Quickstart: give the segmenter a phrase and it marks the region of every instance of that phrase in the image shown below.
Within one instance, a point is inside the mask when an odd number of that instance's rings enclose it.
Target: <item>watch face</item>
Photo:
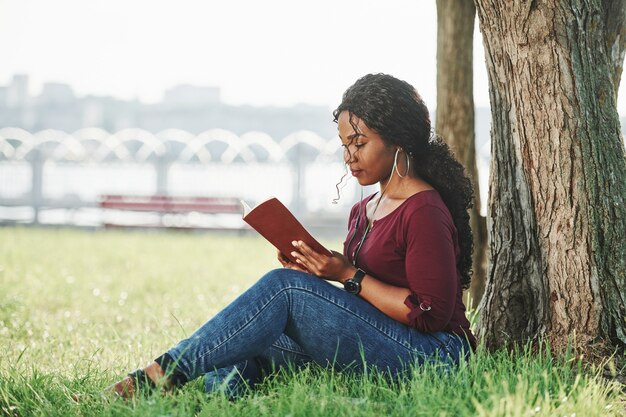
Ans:
[[[360,284],[352,280],[348,280],[345,284],[345,290],[351,293],[356,294],[359,292],[360,288]]]

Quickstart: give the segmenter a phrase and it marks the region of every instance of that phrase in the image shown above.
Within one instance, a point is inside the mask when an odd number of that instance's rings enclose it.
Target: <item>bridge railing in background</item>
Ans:
[[[196,135],[180,130],[170,129],[155,134],[139,129],[126,129],[112,134],[96,127],[69,133],[50,129],[32,133],[16,128],[2,128],[0,132],[0,223],[49,224],[62,224],[97,227],[107,222],[107,216],[126,216],[132,222],[128,214],[107,212],[99,207],[100,196],[112,194],[229,197],[241,198],[253,205],[271,196],[279,197],[307,224],[316,227],[326,224],[332,228],[341,228],[336,234],[344,234],[347,211],[358,198],[359,188],[355,181],[344,181],[338,204],[331,203],[337,196],[337,185],[345,173],[339,139],[324,139],[308,131],[294,132],[278,142],[262,132],[252,132],[239,136],[228,131],[216,129]],[[204,216],[194,215],[186,219],[189,227],[222,224],[225,228],[242,224],[239,216]]]

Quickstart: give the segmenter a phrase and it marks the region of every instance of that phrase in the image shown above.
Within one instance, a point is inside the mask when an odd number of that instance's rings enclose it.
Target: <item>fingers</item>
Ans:
[[[281,264],[284,268],[285,267],[290,263],[290,260],[284,255],[279,251],[277,253],[277,259]]]
[[[319,258],[320,254],[312,249],[307,244],[302,241],[293,241],[292,244],[301,254],[311,258],[316,257],[314,258]]]
[[[344,255],[338,252],[333,251],[331,256],[318,253],[302,241],[294,241],[292,244],[296,250],[290,253],[296,260],[297,264],[300,265],[312,274],[325,279],[336,281],[341,281],[346,275],[346,270],[355,268]]]
[[[310,263],[308,258],[309,254],[304,247],[300,243],[304,244],[300,241],[292,241],[292,245],[298,250],[291,252],[291,256],[295,258],[297,263],[301,265],[313,273],[316,273],[312,269],[309,264]]]
[[[324,268],[327,262],[327,256],[319,253],[310,248],[308,245],[301,241],[293,241],[292,244],[297,250],[291,253],[298,263],[308,270],[311,273],[318,276],[324,276]]]
[[[300,241],[293,241],[292,244],[296,250],[290,253],[296,260],[298,262],[302,264],[306,264],[310,263],[312,259],[315,252],[310,249],[304,242]]]
[[[310,272],[301,266],[292,262],[292,261],[279,251],[277,253],[277,258],[280,263],[281,263],[282,267],[302,272]]]

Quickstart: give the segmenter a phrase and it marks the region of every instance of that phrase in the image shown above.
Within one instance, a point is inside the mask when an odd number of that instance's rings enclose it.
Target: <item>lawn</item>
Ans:
[[[231,402],[223,395],[206,396],[200,379],[167,396],[145,396],[129,402],[102,402],[97,395],[105,386],[158,355],[212,316],[266,271],[277,266],[274,250],[259,237],[192,233],[93,231],[0,227],[0,415],[21,416],[127,415],[144,416],[439,416],[625,416],[623,387],[597,376],[592,370],[582,372],[579,358],[569,354],[554,358],[547,350],[535,356],[523,349],[515,353],[500,352],[489,354],[480,350],[468,364],[444,375],[434,366],[414,369],[411,377],[392,385],[375,373],[356,377],[313,366],[299,372],[285,372],[268,380],[245,398]],[[86,400],[76,403],[70,397],[75,393],[86,394]],[[323,242],[339,250],[340,240]]]

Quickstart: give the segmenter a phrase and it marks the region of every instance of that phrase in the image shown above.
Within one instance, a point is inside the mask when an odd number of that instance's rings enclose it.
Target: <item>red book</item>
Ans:
[[[244,209],[243,220],[251,226],[280,251],[283,255],[294,263],[296,263],[296,259],[291,254],[295,249],[291,242],[300,240],[304,242],[316,252],[332,256],[332,252],[327,249],[316,240],[284,205],[276,198],[271,198],[262,202],[252,209],[243,200],[242,203]]]

